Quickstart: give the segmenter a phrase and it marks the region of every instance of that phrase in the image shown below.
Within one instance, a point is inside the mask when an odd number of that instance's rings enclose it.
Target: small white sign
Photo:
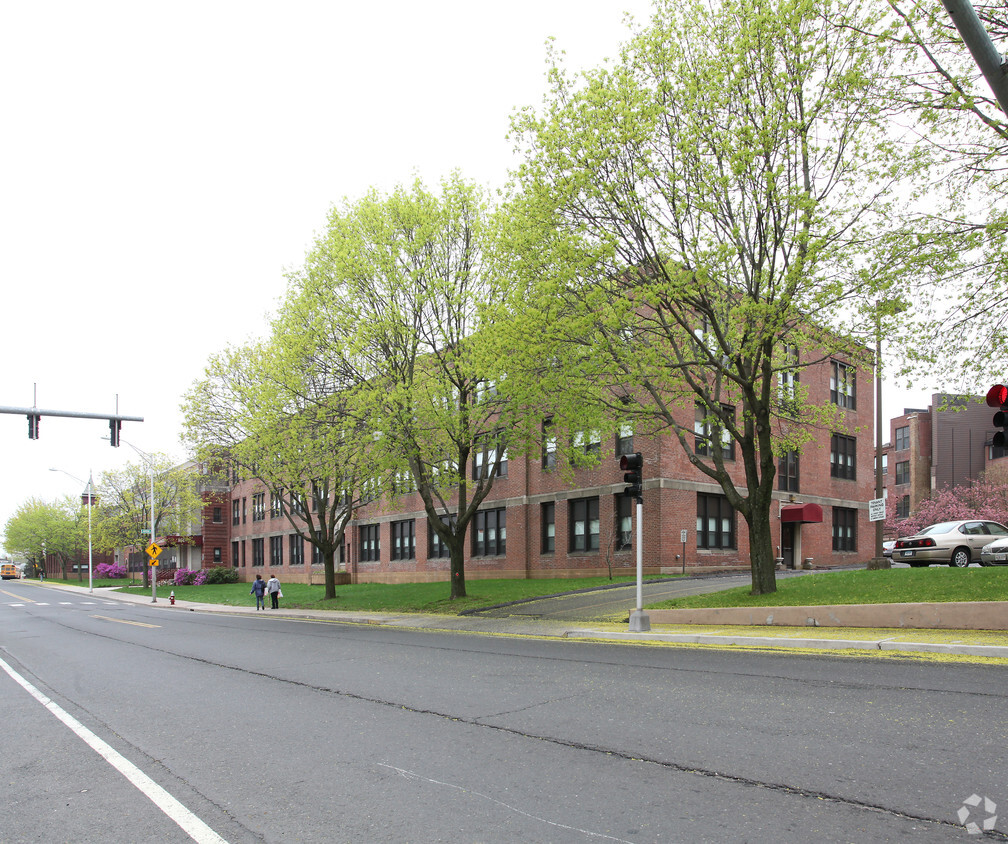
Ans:
[[[680,539],[681,543],[686,543],[687,539],[687,531],[688,530],[685,529],[681,530],[681,537]]]
[[[869,513],[870,521],[875,522],[884,520],[886,516],[886,498],[877,498],[869,501]]]

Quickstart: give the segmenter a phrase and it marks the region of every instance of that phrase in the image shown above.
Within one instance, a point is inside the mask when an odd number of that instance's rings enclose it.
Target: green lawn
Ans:
[[[280,607],[325,610],[376,611],[414,613],[457,614],[465,610],[485,607],[508,602],[619,583],[628,584],[636,582],[634,577],[607,578],[606,577],[566,579],[499,579],[466,581],[467,597],[454,601],[449,600],[449,586],[448,582],[385,585],[381,584],[361,584],[336,587],[336,599],[323,600],[324,586],[285,582]],[[250,583],[193,586],[158,585],[158,597],[167,597],[173,590],[177,599],[204,603],[255,607],[255,599],[250,593]],[[128,591],[140,591],[142,587],[134,587]],[[68,581],[72,585],[80,585],[75,581]]]
[[[714,593],[678,598],[651,605],[649,609],[673,608],[786,606],[969,601],[1008,601],[1008,567],[954,569],[947,567],[931,567],[868,571],[821,572],[778,580],[776,593],[760,596],[750,596],[748,586]]]

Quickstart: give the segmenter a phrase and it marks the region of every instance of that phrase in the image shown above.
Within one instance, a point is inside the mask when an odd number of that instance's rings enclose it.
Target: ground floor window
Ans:
[[[474,518],[472,534],[472,555],[477,556],[485,556],[504,555],[506,551],[506,508],[495,509],[477,512]]]
[[[415,550],[415,519],[391,522],[391,553],[392,559],[414,559],[416,555]]]
[[[551,553],[555,551],[555,502],[546,502],[541,505],[541,529],[542,535],[541,550],[545,553]]]
[[[299,534],[292,534],[289,538],[289,561],[291,566],[300,566],[304,564],[304,540]]]
[[[380,560],[380,549],[379,524],[373,524],[371,525],[363,525],[359,527],[360,547],[360,561],[376,561]]]
[[[252,543],[253,559],[252,564],[254,567],[259,566],[264,566],[264,538],[253,538]]]
[[[239,565],[239,541],[232,541],[231,546],[231,551],[232,557],[231,562],[233,567],[237,568]]]
[[[635,497],[628,495],[618,495],[616,499],[616,550],[627,550],[633,548],[633,514],[635,503]]]
[[[596,496],[592,498],[576,499],[569,502],[570,516],[569,550],[573,552],[599,550],[600,527],[599,518],[599,500]]]
[[[857,510],[852,508],[833,507],[832,551],[857,551]]]
[[[705,549],[737,549],[736,526],[736,514],[724,495],[697,493],[697,547]]]
[[[283,536],[272,536],[270,539],[270,562],[271,566],[281,566],[283,563]]]

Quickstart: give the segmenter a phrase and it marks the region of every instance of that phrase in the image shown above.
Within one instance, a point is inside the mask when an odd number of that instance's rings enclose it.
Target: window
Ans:
[[[222,523],[222,508],[218,506],[213,508],[213,521],[216,525]]]
[[[898,500],[896,512],[897,518],[908,518],[910,514],[910,495],[904,495]]]
[[[237,499],[232,499],[232,525],[236,526],[240,524],[241,510],[241,502]]]
[[[619,428],[616,435],[615,450],[615,456],[618,457],[634,453],[634,434],[632,425],[629,423],[622,423]]]
[[[709,549],[733,549],[737,548],[736,537],[736,513],[723,495],[698,493],[697,498],[697,547]]]
[[[910,448],[909,425],[895,428],[894,449],[898,451]]]
[[[778,401],[785,410],[793,409],[797,402],[797,385],[799,380],[798,371],[799,355],[797,346],[792,344],[784,344],[782,350],[785,368],[778,372]]]
[[[628,495],[617,495],[616,500],[616,540],[615,547],[617,551],[631,549],[633,545],[633,512],[635,504],[635,497]]]
[[[222,551],[221,547],[215,546],[213,550],[213,562],[219,565],[222,561]]]
[[[415,519],[391,522],[391,558],[398,560],[415,558]]]
[[[856,373],[853,367],[838,361],[831,361],[830,400],[835,405],[853,410],[856,409]]]
[[[432,520],[428,519],[428,558],[450,558],[450,549],[446,543],[440,538],[434,529]],[[456,516],[451,514],[450,521],[453,531],[456,523]]]
[[[283,563],[283,536],[272,536],[270,539],[270,566],[281,566]]]
[[[321,512],[325,510],[327,505],[328,493],[326,485],[314,480],[310,484],[311,508],[312,512]]]
[[[376,561],[380,560],[380,542],[379,529],[380,525],[376,524],[364,525],[359,527],[360,547],[360,561]]]
[[[881,473],[885,476],[888,472],[888,453],[883,453],[881,456]]]
[[[252,541],[253,559],[252,564],[255,567],[264,565],[264,538],[254,538]]]
[[[831,477],[853,480],[856,480],[856,442],[855,438],[833,433],[831,440]]]
[[[247,500],[244,496],[242,499],[241,508],[242,522],[243,524],[247,523]]]
[[[541,550],[545,553],[551,553],[555,551],[555,502],[546,502],[541,505]]]
[[[312,566],[321,566],[325,564],[324,555],[318,545],[312,544]]]
[[[292,512],[300,517],[305,518],[307,514],[306,504],[303,492],[295,490],[291,490],[289,494]]]
[[[236,541],[232,541],[231,546],[231,559],[232,567],[237,568],[239,565],[239,543]]]
[[[790,451],[779,458],[778,471],[778,489],[783,491],[792,492],[799,492],[799,454],[794,451]]]
[[[895,474],[894,481],[896,485],[910,483],[910,461],[900,461],[895,464]]]
[[[729,431],[721,427],[717,419],[713,419],[706,406],[698,402],[695,407],[695,453],[699,456],[712,456],[712,444],[716,438],[720,440],[722,459],[735,460],[735,443]],[[735,414],[735,407],[727,405],[720,405],[720,412],[722,417],[734,420]]]
[[[252,496],[252,518],[253,522],[265,520],[265,493],[259,493]]]
[[[289,537],[289,565],[294,566],[300,566],[304,564],[304,538],[297,534],[291,534]]]
[[[556,467],[556,459],[557,445],[553,419],[548,419],[543,422],[542,430],[543,434],[543,447],[542,466],[544,471],[553,471]]]
[[[832,551],[857,551],[857,510],[851,508],[833,507]]]
[[[599,500],[596,496],[592,498],[578,499],[569,501],[569,523],[570,527],[569,540],[569,550],[573,552],[580,551],[597,551],[599,547]]]
[[[472,552],[474,556],[487,556],[502,555],[506,553],[506,508],[497,509],[477,512],[474,518],[474,528],[472,532]]]
[[[281,489],[280,491],[271,493],[270,506],[270,518],[278,518],[284,516],[283,497],[283,492]]]
[[[498,431],[492,437],[483,437],[475,445],[473,464],[473,480],[485,478],[498,459],[498,448],[504,431]],[[508,473],[506,448],[503,448],[500,457],[500,462],[495,477],[507,477]]]

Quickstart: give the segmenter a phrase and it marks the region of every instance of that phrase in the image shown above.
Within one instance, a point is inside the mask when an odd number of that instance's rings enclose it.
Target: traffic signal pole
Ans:
[[[634,632],[646,632],[651,630],[649,616],[643,612],[643,596],[642,592],[643,574],[643,562],[642,547],[643,543],[642,472],[643,463],[641,452],[631,454],[625,454],[620,457],[620,467],[624,472],[624,481],[627,485],[624,490],[624,494],[634,496],[636,500],[636,553],[637,573],[636,610],[630,615],[629,629]]]

